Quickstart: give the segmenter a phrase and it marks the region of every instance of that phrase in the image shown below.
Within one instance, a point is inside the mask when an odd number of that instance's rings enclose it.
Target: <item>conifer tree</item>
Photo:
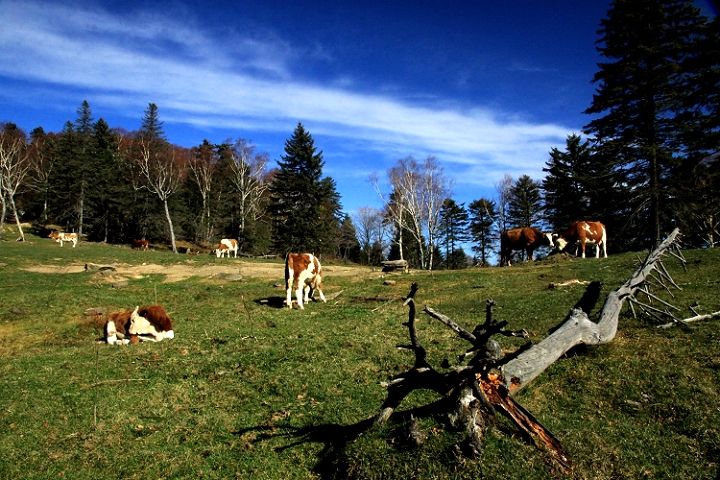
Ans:
[[[273,243],[275,251],[282,254],[292,251],[299,251],[319,253],[334,253],[338,237],[340,204],[334,181],[328,178],[322,179],[322,170],[324,163],[322,153],[317,151],[312,137],[299,122],[291,137],[285,143],[285,153],[278,162],[279,168],[275,175],[269,188],[270,194],[269,210],[271,217],[273,233]]]
[[[468,210],[470,219],[469,229],[471,238],[474,243],[472,248],[480,257],[480,266],[489,266],[489,258],[493,249],[493,245],[498,235],[494,227],[497,221],[498,214],[496,205],[494,201],[483,198],[470,202]]]
[[[691,0],[615,0],[601,25],[598,50],[605,60],[592,80],[599,86],[586,113],[599,116],[591,121],[584,129],[595,137],[603,154],[597,159],[613,159],[615,171],[623,175],[621,183],[628,186],[634,194],[625,200],[631,203],[633,213],[627,220],[633,223],[631,230],[638,236],[641,243],[657,243],[660,239],[662,230],[672,221],[672,213],[665,203],[672,181],[672,166],[678,152],[672,148],[677,142],[678,131],[674,114],[682,97],[683,81],[689,73],[683,70],[684,60],[695,49],[697,33],[702,30],[704,21]]]
[[[91,108],[86,99],[77,110],[78,116],[75,122],[76,141],[77,141],[75,153],[72,164],[74,182],[73,189],[76,199],[76,203],[78,223],[78,235],[82,236],[84,227],[87,207],[86,201],[90,187],[90,178],[96,168],[92,145],[93,139],[93,122]]]
[[[440,210],[440,225],[439,234],[441,238],[440,244],[444,247],[444,252],[445,264],[448,269],[457,269],[465,266],[465,255],[463,251],[462,256],[454,254],[458,250],[462,251],[460,244],[468,240],[468,213],[463,204],[458,204],[452,199],[448,198],[444,200]]]
[[[523,175],[516,180],[511,189],[508,208],[508,212],[510,224],[516,227],[521,227],[536,226],[542,217],[542,200],[539,183],[535,181],[527,175]]]
[[[94,166],[92,188],[88,190],[88,211],[92,212],[87,233],[89,240],[118,243],[133,240],[127,238],[126,225],[126,213],[129,209],[133,193],[131,183],[127,181],[117,181],[128,174],[123,170],[116,152],[118,149],[116,136],[105,120],[101,118],[93,125],[92,140],[92,153],[94,160]]]
[[[340,230],[339,253],[338,257],[346,261],[359,262],[360,258],[361,248],[359,243],[356,229],[351,217],[346,214],[343,218],[341,223]]]

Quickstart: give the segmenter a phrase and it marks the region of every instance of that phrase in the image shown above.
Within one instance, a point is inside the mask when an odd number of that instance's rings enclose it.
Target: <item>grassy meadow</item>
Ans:
[[[481,458],[472,460],[456,455],[454,445],[462,435],[444,429],[435,417],[419,418],[428,440],[419,448],[410,448],[403,440],[403,425],[395,423],[365,430],[362,421],[377,413],[386,393],[380,383],[411,366],[413,355],[394,347],[407,343],[407,311],[400,300],[413,281],[419,283],[418,306],[430,305],[470,330],[484,319],[485,299],[496,300],[496,318],[510,321],[509,329],[526,328],[537,342],[565,317],[585,289],[580,285],[549,289],[548,284],[573,279],[602,281],[604,294],[625,282],[644,253],[612,255],[607,259],[553,259],[503,268],[389,275],[361,267],[340,274],[341,265],[324,264],[327,304],[309,303],[304,311],[283,309],[282,264],[277,260],[276,275],[255,275],[256,260],[177,255],[164,251],[134,251],[126,247],[80,242],[76,248],[29,235],[27,243],[0,240],[0,479],[149,479],[330,479],[516,479],[561,477],[544,454],[522,438],[512,424],[499,417],[488,433]],[[556,363],[515,397],[560,439],[574,466],[571,478],[592,479],[649,478],[720,479],[720,318],[681,328],[660,329],[625,312],[615,341],[607,345],[579,349]],[[87,308],[121,309],[149,303],[162,303],[175,322],[175,340],[126,346],[100,345],[101,325],[84,315]],[[683,309],[696,302],[703,313],[720,310],[720,250],[686,250],[687,272],[672,260],[665,261],[681,288],[672,301]],[[417,333],[435,367],[446,357],[452,361],[467,347],[448,329],[420,313]],[[140,273],[110,280],[80,267],[87,263],[122,264],[131,268],[159,264],[158,273]],[[431,402],[435,394],[416,392],[403,403],[401,411]],[[166,274],[181,266],[199,274],[169,282]],[[234,277],[211,274],[218,265],[238,267]],[[500,338],[505,350],[520,346],[521,340]],[[397,281],[392,285],[382,284],[387,277]]]

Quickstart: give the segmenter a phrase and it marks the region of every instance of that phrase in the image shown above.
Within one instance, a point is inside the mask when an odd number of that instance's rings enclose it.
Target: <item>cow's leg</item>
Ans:
[[[325,303],[327,303],[326,299],[324,295],[320,286],[317,286],[316,288],[319,294],[321,300]]]
[[[309,303],[310,299],[310,290],[311,288],[309,284],[306,284],[303,289],[304,297],[304,303]]]
[[[303,288],[302,283],[298,282],[298,287],[296,290],[296,298],[298,305],[299,309],[304,309],[303,300]]]
[[[581,241],[581,254],[582,252],[581,258],[586,258],[586,245],[585,241]]]
[[[291,279],[287,282],[286,289],[286,303],[288,308],[292,310],[292,279]]]

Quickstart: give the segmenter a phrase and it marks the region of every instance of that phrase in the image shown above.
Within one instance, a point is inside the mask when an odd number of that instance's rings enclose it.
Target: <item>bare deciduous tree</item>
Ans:
[[[213,177],[217,166],[217,160],[213,146],[206,141],[198,147],[194,148],[188,162],[188,166],[202,199],[202,211],[201,216],[200,229],[205,240],[210,241],[212,234],[212,227],[210,205],[209,201],[212,188]]]
[[[232,162],[230,163],[231,177],[231,182],[237,194],[240,217],[239,230],[241,239],[246,229],[247,219],[256,219],[260,213],[260,201],[269,184],[265,181],[268,158],[266,154],[256,154],[254,146],[244,139],[237,139],[231,149]]]
[[[9,204],[17,225],[19,236],[18,241],[24,241],[25,239],[15,201],[15,196],[18,190],[23,184],[30,168],[30,163],[26,141],[24,133],[15,127],[9,129],[8,125],[4,125],[0,134],[0,197],[2,197],[2,215],[0,219],[0,232],[2,232],[7,208],[6,202]]]
[[[55,157],[49,150],[47,145],[51,142],[47,135],[43,134],[41,135],[33,135],[32,141],[30,147],[30,177],[31,175],[30,187],[34,190],[42,193],[43,199],[43,208],[41,216],[43,222],[47,222],[48,201],[50,188],[50,181],[55,163]]]
[[[513,178],[506,173],[499,182],[495,184],[495,188],[498,195],[497,210],[497,220],[498,230],[502,232],[507,230],[509,221],[508,212],[511,194],[511,192],[514,182]]]
[[[387,202],[386,207],[393,221],[401,230],[405,229],[411,233],[418,245],[421,267],[427,269],[432,269],[433,256],[439,224],[439,213],[442,202],[447,196],[449,189],[448,183],[436,158],[430,156],[420,165],[412,156],[398,161],[397,165],[388,171],[388,176],[393,192],[392,202]]]
[[[168,205],[168,198],[177,191],[187,170],[187,153],[164,143],[151,142],[140,136],[138,140],[138,154],[136,158],[143,182],[140,186],[155,194],[163,204],[170,234],[173,252],[178,254],[173,224]]]
[[[378,243],[382,244],[385,231],[382,212],[376,208],[368,207],[360,207],[355,215],[356,231],[361,248],[366,255],[368,264],[370,264],[374,244]]]

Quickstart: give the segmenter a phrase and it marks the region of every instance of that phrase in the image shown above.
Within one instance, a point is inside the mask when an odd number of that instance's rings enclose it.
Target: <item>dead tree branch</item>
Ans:
[[[716,318],[720,318],[720,311],[718,311],[708,314],[698,314],[692,317],[684,319],[678,319],[675,321],[660,325],[656,326],[659,328],[667,328],[675,326],[679,324],[686,324],[694,322]]]

